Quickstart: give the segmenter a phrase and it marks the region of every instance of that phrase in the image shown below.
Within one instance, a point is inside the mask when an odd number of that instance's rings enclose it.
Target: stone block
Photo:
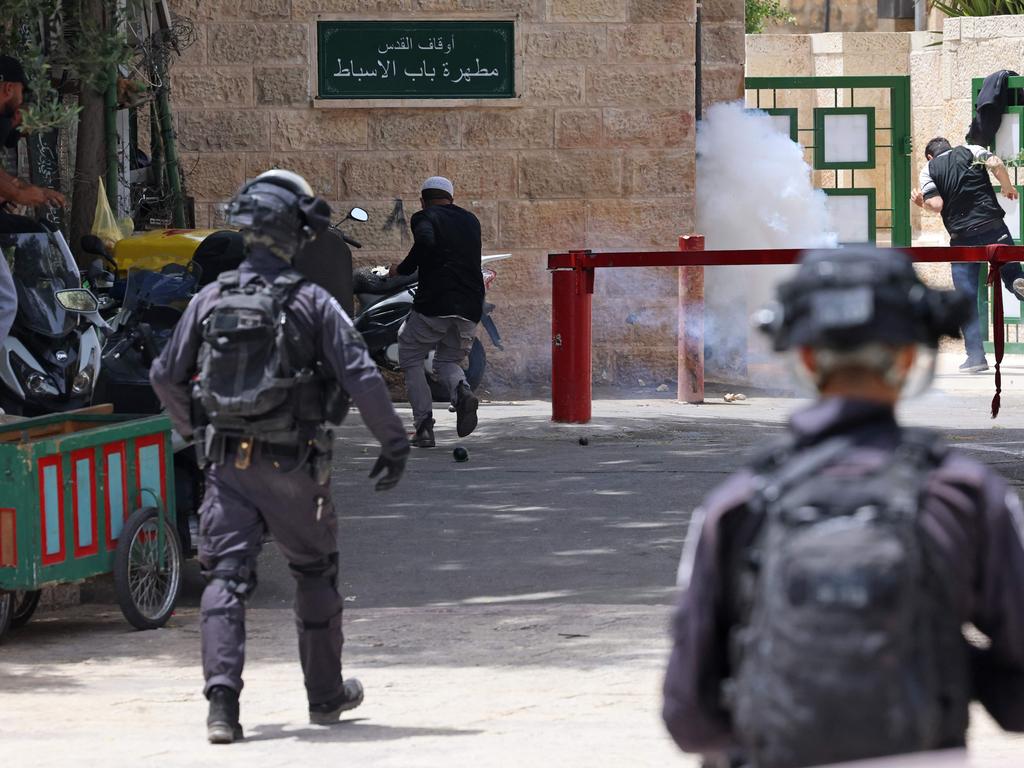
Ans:
[[[694,66],[648,64],[644,65],[616,65],[588,67],[587,76],[586,98],[589,105],[615,107],[633,106],[654,107],[692,107],[694,103]]]
[[[745,38],[743,22],[738,23],[722,23],[704,26],[702,32],[702,59],[705,64],[712,65],[728,65],[743,64],[745,55]]]
[[[456,190],[459,205],[475,214],[480,222],[482,247],[485,253],[496,250],[499,237],[498,202],[485,202],[465,197],[457,185]]]
[[[693,151],[676,150],[674,151],[631,151],[625,156],[623,174],[625,195],[642,197],[647,196],[693,194],[695,187],[695,165]]]
[[[702,0],[702,23],[726,22],[744,18],[745,12],[745,5],[744,0]]]
[[[386,13],[398,13],[410,10],[411,6],[410,0],[291,0],[292,8],[292,18],[297,20],[314,17],[319,14],[346,15],[357,15],[361,16]]]
[[[941,81],[942,72],[941,70],[942,56],[940,48],[912,52],[909,57],[909,73],[911,77],[911,103],[914,108],[935,106],[936,102],[936,92]]]
[[[451,110],[432,110],[424,109],[413,111],[383,110],[372,113],[370,130],[371,144],[374,148],[383,149],[400,148],[415,149],[428,149],[455,148],[459,146],[459,112]]]
[[[681,147],[692,147],[694,136],[694,115],[691,111],[681,110],[609,109],[603,110],[604,136],[608,146],[625,148],[636,147],[664,148]]]
[[[652,23],[665,22],[669,23],[690,22],[696,20],[696,0],[628,0],[627,17],[629,22]]]
[[[519,181],[519,192],[521,196],[533,199],[601,197],[620,193],[622,173],[619,152],[569,151],[554,152],[523,152],[520,156]]]
[[[961,39],[966,40],[982,41],[1018,37],[1024,37],[1024,15],[1012,15],[977,17],[971,19],[972,23],[962,28]]]
[[[246,178],[252,178],[267,170],[278,168],[295,172],[304,177],[314,189],[315,193],[328,199],[334,199],[338,196],[337,169],[337,155],[332,152],[311,152],[304,151],[288,153],[259,153],[246,155]]]
[[[269,114],[237,109],[233,110],[179,110],[176,115],[177,121],[177,135],[179,147],[183,152],[235,151],[242,150],[266,150],[269,146]]]
[[[188,192],[198,200],[210,200],[217,201],[226,200],[233,196],[246,179],[246,156],[239,153],[182,153],[180,160]]]
[[[605,22],[612,21],[625,21],[627,17],[627,0],[548,0],[548,11],[547,15],[549,21]]]
[[[234,64],[285,64],[300,65],[306,63],[308,55],[307,25],[291,23],[218,23],[208,25],[209,34],[208,59],[211,63]]]
[[[539,0],[459,0],[459,10],[468,11],[481,11],[505,14],[514,14],[523,22],[539,21],[543,20],[543,3]]]
[[[545,105],[565,106],[582,104],[584,99],[585,69],[581,66],[556,66],[542,65],[538,67],[526,66],[523,75],[523,95],[527,103],[534,106]]]
[[[345,199],[378,199],[400,196],[414,198],[418,197],[423,180],[436,173],[436,158],[433,153],[381,152],[342,152],[339,157],[339,181],[340,195]]]
[[[984,77],[1000,69],[1009,69],[1017,71],[1024,56],[1024,38],[1005,38],[1003,39],[989,39],[961,44],[957,51],[952,76],[952,98],[971,98],[971,80],[976,77]]]
[[[607,34],[605,25],[575,25],[549,25],[530,27],[523,31],[525,42],[524,49],[528,62],[537,59],[576,59],[583,60],[603,57],[607,50]]]
[[[412,0],[412,11],[417,12],[428,13],[453,12],[458,10],[458,0]]]
[[[372,266],[389,262],[381,259],[383,253],[398,255],[395,263],[405,256],[412,244],[412,236],[408,223],[413,213],[419,209],[418,196],[403,198],[398,196],[374,200],[358,199],[354,200],[330,201],[332,210],[343,214],[356,205],[367,211],[369,218],[366,223],[346,222],[345,232],[362,243],[364,248],[353,253],[361,266]]]
[[[706,107],[716,102],[742,99],[744,92],[744,74],[742,65],[721,65],[713,67],[705,67],[702,73],[702,104]]]
[[[556,111],[555,120],[555,143],[558,148],[565,149],[595,147],[603,145],[602,118],[602,111],[595,109],[571,109]]]
[[[440,157],[438,173],[451,179],[454,184],[457,198],[461,200],[468,197],[481,197],[487,199],[516,197],[516,155],[511,152],[483,152],[460,151],[443,153]]]
[[[587,219],[586,247],[595,249],[608,248],[655,248],[671,250],[677,248],[679,235],[694,231],[694,200],[692,194],[673,198],[630,200],[627,206],[621,199],[591,200],[586,203]]]
[[[501,203],[499,207],[500,248],[532,247],[552,252],[573,248],[583,247],[585,232],[585,211],[583,202],[574,200],[554,201],[518,201]]]
[[[171,93],[172,103],[179,107],[197,107],[216,108],[246,106],[251,106],[253,102],[253,88],[251,72],[248,68],[213,66],[200,68],[175,67],[171,74]]]
[[[311,150],[344,148],[349,149],[362,149],[368,145],[368,120],[365,112],[358,110],[325,109],[321,110],[308,109],[273,112],[271,122],[272,148],[276,151]]]
[[[553,112],[549,110],[533,109],[500,109],[500,110],[464,112],[462,118],[462,143],[465,148],[493,147],[500,148],[541,148],[553,146]]]
[[[758,34],[746,36],[746,75],[751,76],[810,76],[813,71],[811,48],[811,35],[786,35]]]
[[[169,4],[172,14],[182,16],[197,22],[215,22],[260,19],[270,20],[287,19],[291,16],[291,0],[172,0]]]
[[[654,61],[665,61],[673,63],[688,63],[694,61],[695,51],[695,25],[691,24],[637,25],[609,26],[608,35],[609,60],[627,62]]]
[[[309,82],[309,75],[306,68],[255,68],[254,74],[256,101],[259,106],[296,106],[310,103]]]
[[[208,37],[207,26],[197,23],[194,27],[195,39],[191,43],[182,47],[181,56],[172,56],[170,60],[170,69],[172,76],[177,67],[197,67],[205,65],[207,58],[206,52]]]

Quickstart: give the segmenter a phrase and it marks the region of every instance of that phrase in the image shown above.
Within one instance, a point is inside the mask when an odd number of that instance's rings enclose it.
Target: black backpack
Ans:
[[[969,695],[966,649],[948,569],[941,566],[917,526],[925,479],[945,455],[933,434],[906,432],[904,444],[874,471],[855,470],[837,461],[852,447],[843,437],[788,456],[762,474],[754,510],[761,520],[753,545],[733,559],[738,566],[730,590],[741,619],[731,643],[734,674],[724,692],[738,738],[756,768],[796,768],[955,746],[966,730]]]
[[[301,335],[290,320],[286,307],[292,293],[303,277],[290,269],[269,284],[258,275],[243,286],[236,270],[219,275],[220,297],[202,325],[202,341],[198,356],[198,375],[192,394],[208,423],[222,436],[247,437],[271,443],[295,443],[302,402],[312,396],[318,404],[321,396],[311,368],[296,369],[296,364],[303,355]]]

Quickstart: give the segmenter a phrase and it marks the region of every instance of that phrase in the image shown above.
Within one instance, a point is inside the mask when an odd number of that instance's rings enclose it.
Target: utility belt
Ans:
[[[323,425],[317,426],[312,437],[301,441],[295,435],[295,440],[286,442],[270,441],[251,436],[240,436],[220,433],[210,424],[195,430],[195,444],[199,466],[220,465],[230,461],[237,470],[248,470],[254,461],[262,465],[270,462],[275,469],[288,472],[307,467],[318,484],[325,484],[329,479],[331,468],[333,431]]]

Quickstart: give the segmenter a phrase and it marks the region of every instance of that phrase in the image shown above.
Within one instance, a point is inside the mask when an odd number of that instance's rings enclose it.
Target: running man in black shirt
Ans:
[[[1008,200],[1017,200],[1018,194],[1001,159],[982,147],[973,145],[952,147],[946,138],[937,137],[928,142],[925,152],[927,162],[921,172],[919,188],[912,190],[911,201],[920,208],[941,215],[952,246],[976,246],[1000,243],[1013,245],[1013,238],[1004,220],[1005,213],[998,201],[988,173],[995,175],[1001,186],[1001,192]],[[961,326],[968,359],[959,367],[962,372],[974,373],[988,370],[988,365],[984,353],[976,301],[971,301],[971,317]],[[950,264],[954,288],[973,297],[977,295],[981,263],[954,263]],[[1024,271],[1018,262],[1003,265],[1000,276],[1007,289],[1024,301]]]
[[[446,385],[457,414],[457,433],[462,438],[476,428],[478,400],[466,380],[461,363],[470,350],[483,309],[484,287],[481,269],[481,227],[475,215],[453,203],[453,184],[445,177],[430,177],[421,187],[421,210],[411,217],[414,244],[404,261],[391,269],[391,274],[409,275],[418,270],[418,283],[413,308],[399,332],[399,362],[404,374],[416,432],[411,444],[418,447],[434,447],[432,398],[423,363],[429,352],[434,351],[433,370]]]

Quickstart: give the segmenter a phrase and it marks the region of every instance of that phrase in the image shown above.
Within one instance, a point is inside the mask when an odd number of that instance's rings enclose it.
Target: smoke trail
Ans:
[[[825,193],[812,187],[810,167],[805,160],[803,148],[779,131],[767,114],[745,109],[741,102],[713,104],[697,127],[697,231],[705,235],[707,250],[758,248],[805,248],[834,247],[838,240],[830,225]],[[706,270],[705,353],[708,378],[730,383],[749,383],[777,390],[781,381],[779,364],[761,335],[748,331],[750,314],[773,298],[776,285],[792,267],[713,267]]]

